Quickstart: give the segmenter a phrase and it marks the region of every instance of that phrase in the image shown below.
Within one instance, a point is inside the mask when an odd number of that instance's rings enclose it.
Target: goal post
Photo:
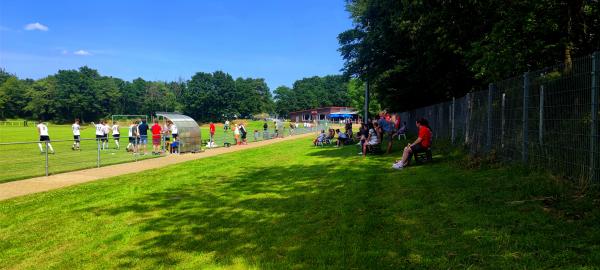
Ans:
[[[131,121],[140,119],[144,120],[148,123],[148,116],[146,115],[112,115],[111,120],[113,124],[117,122],[119,126],[125,126],[129,125]]]

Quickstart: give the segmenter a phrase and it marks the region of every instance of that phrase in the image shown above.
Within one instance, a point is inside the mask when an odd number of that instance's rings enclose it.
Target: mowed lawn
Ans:
[[[40,153],[37,143],[33,143],[39,139],[34,122],[30,122],[30,127],[20,127],[0,126],[0,143],[30,142],[23,144],[0,145],[0,168],[11,168],[0,171],[0,183],[26,178],[45,175],[45,168],[46,164],[45,155]],[[56,125],[50,124],[49,129],[50,138],[53,140],[52,145],[55,151],[55,155],[49,155],[48,165],[50,174],[96,167],[98,158],[97,143],[95,139],[95,129],[90,125],[83,125],[81,138],[86,140],[81,141],[81,151],[75,151],[71,149],[73,142],[72,130],[70,125]],[[121,137],[120,141],[121,149],[117,150],[113,138],[109,137],[109,145],[110,149],[100,152],[100,165],[102,166],[155,157],[151,155],[133,155],[125,151],[128,141],[128,127],[120,127]],[[215,142],[222,147],[224,140],[233,144],[233,131],[223,132],[223,124],[217,124]],[[248,132],[248,142],[254,142],[253,130],[260,130],[261,134],[257,139],[262,141],[262,121],[246,121]],[[209,140],[209,126],[204,124],[201,128],[201,135],[204,140]],[[273,132],[273,123],[269,122],[269,132]],[[147,148],[147,153],[152,151],[151,141]],[[285,135],[289,134],[288,128]]]
[[[435,163],[394,171],[390,167],[395,155],[361,158],[355,146],[340,148],[310,146],[310,139],[300,139],[163,168],[0,202],[0,267],[11,269],[131,268],[146,269],[174,268],[197,269],[395,269],[410,268],[433,269],[483,269],[600,268],[600,215],[597,197],[558,195],[567,189],[548,177],[512,168],[464,170],[453,161],[461,156],[437,155]]]

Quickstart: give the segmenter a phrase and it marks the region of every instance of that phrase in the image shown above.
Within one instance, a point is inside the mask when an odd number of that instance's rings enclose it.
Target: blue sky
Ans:
[[[344,0],[304,0],[300,1],[272,0],[244,1],[240,0],[168,1],[0,1],[0,66],[22,78],[40,78],[55,73],[60,69],[75,69],[84,65],[99,70],[101,74],[129,80],[139,77],[149,80],[176,80],[180,77],[187,80],[196,72],[210,72],[221,69],[235,77],[265,78],[272,90],[279,85],[291,85],[295,80],[316,75],[339,74],[344,63],[338,51],[337,34],[351,27],[349,15],[344,8]]]

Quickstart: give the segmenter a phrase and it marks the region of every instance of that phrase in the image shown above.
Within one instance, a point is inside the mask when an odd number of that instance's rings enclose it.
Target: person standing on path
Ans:
[[[138,147],[142,147],[141,151],[143,155],[146,155],[146,147],[148,139],[148,132],[149,128],[147,122],[146,124],[146,120],[140,120],[141,122],[142,123],[138,125],[139,136],[140,138]]]

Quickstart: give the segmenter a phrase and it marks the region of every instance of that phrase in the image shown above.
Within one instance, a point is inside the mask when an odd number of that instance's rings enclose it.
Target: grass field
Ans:
[[[436,163],[394,171],[390,167],[395,155],[363,158],[357,155],[357,147],[331,148],[312,148],[309,139],[301,139],[163,168],[0,202],[0,266],[11,269],[42,268],[91,268],[95,269],[118,268],[157,269],[163,268],[208,269],[396,269],[409,268],[432,269],[529,269],[550,268],[591,269],[600,267],[600,208],[595,196],[570,196],[567,188],[546,175],[531,174],[522,169],[502,168],[466,170],[455,161],[462,159],[459,154],[436,156]]]
[[[26,144],[10,145],[0,145],[0,168],[11,168],[8,170],[0,170],[0,183],[15,180],[31,177],[45,175],[45,155],[40,154],[37,143],[30,143],[37,141],[39,137],[34,124],[29,127],[20,127],[0,126],[0,143],[21,142],[31,142]],[[80,137],[93,140],[81,141],[81,151],[75,151],[71,150],[72,142],[72,133],[70,125],[49,125],[49,132],[56,155],[49,155],[49,174],[95,167],[97,166],[97,144],[95,140],[95,129],[89,125],[84,125]],[[124,150],[128,142],[126,126],[119,129],[122,135],[121,142],[121,150],[116,150],[113,140],[109,139],[111,149],[100,152],[101,166],[126,162],[130,162],[141,159],[152,158],[152,155],[139,156],[128,153]],[[222,124],[216,127],[215,142],[222,147],[224,141],[233,143],[233,132],[229,131],[225,135]],[[263,121],[247,121],[248,142],[254,142],[253,130],[262,130]],[[209,139],[209,126],[204,124],[201,128],[201,135],[204,140]],[[269,123],[269,130],[271,133],[273,124]],[[147,148],[151,153],[151,144]],[[262,134],[258,139],[263,140]],[[286,134],[290,133],[286,129]]]

